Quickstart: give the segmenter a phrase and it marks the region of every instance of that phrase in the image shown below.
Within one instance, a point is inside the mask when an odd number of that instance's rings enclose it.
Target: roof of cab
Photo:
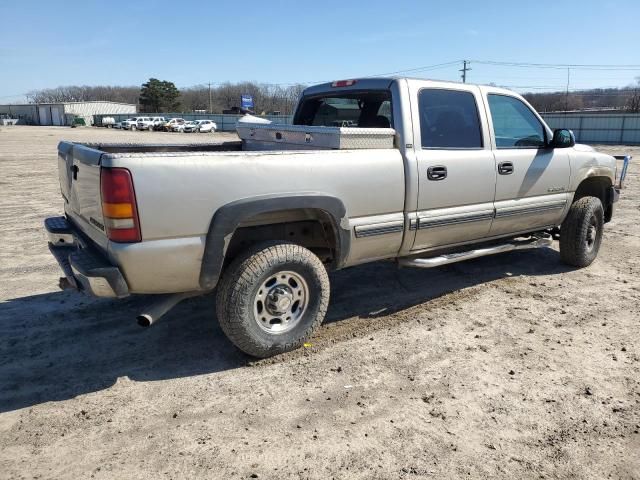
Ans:
[[[325,93],[332,90],[337,91],[361,90],[376,89],[388,89],[394,81],[405,80],[409,82],[415,81],[436,84],[463,85],[480,87],[486,91],[490,91],[496,93],[502,93],[520,96],[518,93],[507,89],[496,86],[459,82],[412,77],[391,76],[393,77],[374,77],[354,78],[355,84],[348,86],[334,86],[334,83],[340,80],[314,85],[307,88],[303,91],[303,95],[313,95],[319,93]]]

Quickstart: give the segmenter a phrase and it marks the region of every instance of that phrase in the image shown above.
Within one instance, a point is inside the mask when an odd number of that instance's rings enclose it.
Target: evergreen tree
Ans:
[[[180,93],[173,82],[165,81],[150,77],[149,81],[143,84],[140,91],[139,103],[144,111],[151,112],[176,111],[179,107],[179,101]]]

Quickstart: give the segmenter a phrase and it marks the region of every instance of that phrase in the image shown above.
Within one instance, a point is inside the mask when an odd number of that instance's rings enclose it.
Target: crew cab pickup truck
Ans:
[[[612,218],[628,163],[576,143],[571,130],[552,130],[520,95],[500,88],[402,78],[344,80],[305,89],[291,125],[241,124],[242,141],[201,145],[121,145],[60,142],[58,164],[65,215],[45,220],[51,250],[65,273],[60,283],[102,297],[125,297],[135,294],[150,294],[152,301],[137,318],[141,325],[149,325],[183,298],[216,290],[217,321],[231,341],[244,352],[261,358],[300,347],[312,334],[326,314],[330,293],[328,271],[388,258],[403,266],[427,268],[505,251],[545,247],[559,239],[560,260],[575,267],[586,267],[596,258],[603,236],[603,225]]]

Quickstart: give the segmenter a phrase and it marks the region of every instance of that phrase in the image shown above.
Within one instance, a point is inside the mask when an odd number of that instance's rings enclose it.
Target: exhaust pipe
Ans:
[[[158,295],[154,295],[155,299],[147,304],[137,316],[136,319],[138,324],[142,327],[148,327],[159,320],[164,315],[180,302],[185,299],[194,296],[198,295],[202,292],[189,292],[183,293]]]

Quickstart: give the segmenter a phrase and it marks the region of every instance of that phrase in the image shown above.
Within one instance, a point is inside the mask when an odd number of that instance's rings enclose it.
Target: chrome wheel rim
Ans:
[[[289,271],[280,271],[270,276],[261,284],[256,293],[253,303],[254,318],[258,326],[264,331],[271,334],[280,334],[291,330],[299,323],[307,309],[309,300],[309,291],[307,283],[302,276],[295,272]]]
[[[590,251],[594,248],[596,241],[598,233],[598,228],[597,223],[595,217],[591,217],[588,228],[587,229],[585,241],[587,250]]]

